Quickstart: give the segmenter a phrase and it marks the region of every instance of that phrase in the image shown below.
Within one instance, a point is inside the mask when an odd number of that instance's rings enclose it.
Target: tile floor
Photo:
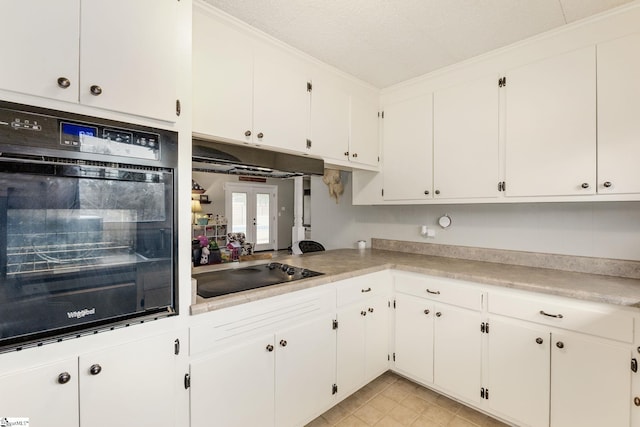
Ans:
[[[330,426],[343,427],[401,427],[405,426],[418,427],[490,427],[507,426],[505,424],[388,371],[308,424],[307,427],[326,427]]]

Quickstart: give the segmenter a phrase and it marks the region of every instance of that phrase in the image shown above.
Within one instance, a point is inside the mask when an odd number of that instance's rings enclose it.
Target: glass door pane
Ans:
[[[235,233],[243,233],[247,234],[247,193],[241,192],[232,192],[232,214],[231,221],[232,229],[231,231]]]
[[[267,245],[271,242],[270,211],[270,193],[256,193],[256,245]]]

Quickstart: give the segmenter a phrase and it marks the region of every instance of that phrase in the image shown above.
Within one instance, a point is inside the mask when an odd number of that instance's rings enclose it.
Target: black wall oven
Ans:
[[[177,313],[177,285],[176,192],[177,134],[169,131],[9,103],[0,102],[0,352],[55,341],[121,325],[136,323]]]

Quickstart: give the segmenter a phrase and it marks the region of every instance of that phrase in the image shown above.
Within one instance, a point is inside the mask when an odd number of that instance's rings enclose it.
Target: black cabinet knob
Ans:
[[[279,344],[283,347],[286,347],[287,345],[287,341],[285,340],[281,340]]]
[[[442,315],[442,313],[440,312],[436,312],[436,317],[441,317]]]
[[[258,139],[262,139],[264,136],[265,135],[261,132],[257,134]]]
[[[558,341],[556,344],[557,348],[562,349],[564,348],[564,343],[562,341]]]
[[[424,193],[425,195],[429,195],[429,191],[427,190],[425,190]]]
[[[360,312],[361,316],[366,316],[367,312],[363,310],[363,311]]]
[[[250,130],[246,130],[248,131],[245,131],[244,135],[247,137],[251,136],[251,134],[252,134]]]
[[[102,90],[100,86],[96,85],[92,85],[90,88],[90,91],[92,95],[97,96],[101,94],[102,92]]]
[[[589,184],[585,182],[586,183],[582,183],[581,186],[581,188],[586,189],[590,188],[589,187]]]
[[[266,346],[266,350],[269,352],[272,352],[274,349],[273,345],[269,344]]]
[[[370,307],[369,309],[368,307],[368,312],[373,313],[374,312],[374,308]]]
[[[93,375],[97,375],[102,371],[102,367],[98,364],[93,364],[89,369],[90,374]]]
[[[537,339],[536,337],[536,342],[537,344],[541,344],[543,343],[543,339],[539,337]]]
[[[57,83],[59,87],[65,89],[69,87],[70,87],[71,84],[69,79],[64,77],[60,77],[57,79]]]
[[[424,311],[425,316],[426,314],[427,316],[430,312],[430,310],[426,309]]]
[[[63,372],[61,373],[60,373],[57,380],[59,384],[65,384],[69,382],[71,378],[71,375],[67,372]]]
[[[603,186],[606,188],[610,188],[612,185],[612,183],[608,181],[607,181],[603,183]]]
[[[440,190],[435,190],[435,194],[438,195],[440,194]]]

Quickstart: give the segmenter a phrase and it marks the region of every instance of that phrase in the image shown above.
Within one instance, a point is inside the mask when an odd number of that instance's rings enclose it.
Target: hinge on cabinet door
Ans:
[[[638,363],[636,358],[632,358],[631,361],[631,370],[635,373],[637,372],[638,368]]]
[[[384,111],[380,111],[382,112],[378,112],[378,117],[384,119]]]
[[[506,191],[506,182],[504,181],[498,183],[498,191],[502,191],[502,192]]]
[[[506,86],[506,77],[501,77],[503,78],[499,78],[498,84],[500,88]]]
[[[312,141],[310,139],[306,139],[306,148],[309,149],[310,149],[312,145]]]
[[[190,374],[186,373],[184,377],[184,387],[185,389],[189,389],[191,384],[190,383]]]
[[[177,99],[176,102],[176,115],[179,116],[181,115],[181,103],[179,99]]]
[[[384,189],[381,190],[381,195],[384,196]]]
[[[174,344],[174,353],[175,355],[179,355],[180,351],[180,341],[179,339],[175,339]]]
[[[332,395],[333,395],[337,394],[338,390],[338,388],[337,384],[333,384],[332,387]]]
[[[396,309],[396,301],[394,298],[393,303],[393,308]]]
[[[394,363],[396,360],[396,353],[394,352],[392,353],[393,359]]]
[[[339,322],[338,324],[338,322],[335,318],[332,322],[332,329],[334,330],[338,329]]]
[[[307,82],[307,90],[308,92],[312,92],[312,82]]]
[[[489,398],[489,390],[484,388],[481,388],[481,390],[480,394],[481,398],[488,400]]]
[[[489,323],[487,322],[482,322],[481,325],[480,329],[482,333],[489,333]]]

